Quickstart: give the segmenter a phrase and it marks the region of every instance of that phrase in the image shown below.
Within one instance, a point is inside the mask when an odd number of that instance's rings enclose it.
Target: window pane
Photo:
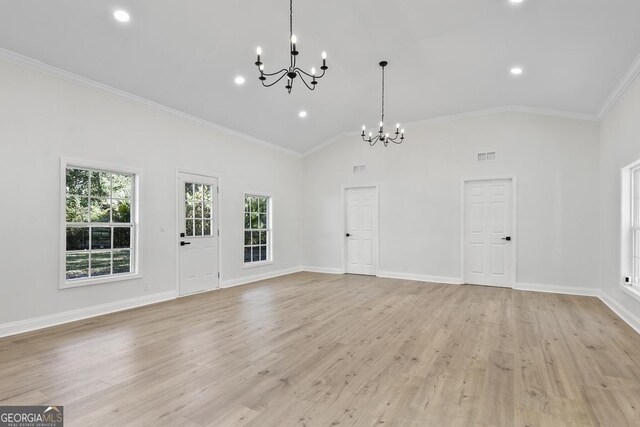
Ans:
[[[203,235],[208,236],[209,236],[213,233],[210,232],[212,231],[211,222],[210,220],[204,220],[203,223]]]
[[[94,199],[92,198],[90,202],[91,218],[89,219],[93,222],[110,222],[110,202],[106,199]]]
[[[113,193],[112,197],[119,199],[131,199],[132,195],[133,187],[133,176],[129,175],[116,174],[112,174],[112,188]]]
[[[265,214],[260,214],[259,221],[259,228],[262,229],[266,229],[267,227],[267,215]]]
[[[267,243],[267,235],[266,237],[267,232],[266,231],[263,231],[259,232],[260,237],[259,238],[259,244],[264,245],[268,244]]]
[[[113,200],[112,207],[112,221],[114,222],[127,223],[131,222],[131,200]]]
[[[259,243],[259,232],[255,231],[252,232],[251,244],[254,245],[258,245]]]
[[[247,263],[252,261],[251,258],[251,247],[245,247],[244,252],[244,262]]]
[[[259,212],[262,213],[266,213],[267,209],[267,198],[260,198],[259,201]]]
[[[192,200],[193,198],[193,184],[191,183],[186,183],[185,186],[185,195],[187,200]]]
[[[255,197],[251,199],[251,212],[258,212],[258,198],[255,198]]]
[[[256,213],[251,213],[251,228],[254,229],[258,229],[259,227],[259,221],[258,214]]]
[[[245,231],[245,235],[244,242],[245,245],[251,245],[251,231]]]
[[[250,222],[251,214],[249,213],[245,213],[245,225],[244,223],[245,229],[250,229],[251,227],[251,220]]]
[[[107,227],[91,227],[91,249],[111,249],[111,228]]]
[[[193,208],[193,202],[191,201],[185,201],[185,218],[193,218],[194,211]]]
[[[196,219],[195,222],[195,230],[194,232],[195,236],[201,236],[202,234],[202,222],[204,222],[200,219]]]
[[[194,234],[194,220],[190,219],[187,219],[186,222],[186,236],[193,236]]]
[[[196,202],[195,209],[195,218],[203,218],[203,207],[201,202]]]
[[[203,214],[204,218],[211,218],[212,207],[210,202],[206,202],[205,201]]]
[[[89,171],[85,170],[70,168],[66,168],[66,190],[67,194],[71,195],[75,195],[88,196],[89,188]]]
[[[263,261],[267,260],[267,246],[261,246],[260,249],[260,260]]]
[[[252,261],[259,261],[260,259],[259,251],[259,247],[255,246],[257,247],[252,247]]]
[[[131,227],[115,227],[113,230],[114,235],[113,240],[113,247],[117,249],[124,248],[130,248],[131,238]]]
[[[113,274],[131,273],[131,259],[129,250],[118,250],[113,252]]]
[[[88,198],[86,197],[67,196],[66,201],[66,222],[89,222]]]
[[[245,196],[244,207],[245,212],[250,212],[251,202],[252,197],[248,196],[246,198]]]
[[[104,197],[111,197],[111,174],[103,172],[95,172],[91,172],[91,197],[95,197],[99,198]]]
[[[91,255],[91,276],[100,276],[107,275],[111,274],[111,252],[92,252]]]
[[[203,199],[203,185],[201,184],[194,184],[194,199],[197,201],[202,201]]]
[[[89,249],[89,227],[67,227],[67,251],[85,251]]]
[[[89,269],[89,253],[84,253],[74,254],[66,253],[66,279],[75,279],[84,278],[88,277]]]
[[[212,186],[210,185],[205,185],[204,188],[204,198],[205,202],[210,202],[212,199]]]

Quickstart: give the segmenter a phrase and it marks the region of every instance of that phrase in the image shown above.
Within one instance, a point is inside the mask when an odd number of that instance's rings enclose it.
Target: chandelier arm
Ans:
[[[269,77],[275,76],[278,75],[283,72],[288,72],[288,70],[284,68],[279,71],[274,73],[268,73],[262,72],[263,75]]]
[[[285,73],[281,75],[278,79],[271,83],[267,84],[266,85],[265,81],[262,81],[263,86],[266,87],[270,87],[276,84],[286,76],[286,69],[285,71],[284,69]]]
[[[315,86],[311,86],[307,83],[302,74],[298,72],[298,77],[299,75],[300,79],[308,89],[312,91],[315,90]]]
[[[300,74],[303,74],[308,77],[314,79],[320,79],[325,75],[326,71],[327,70],[323,70],[322,74],[318,75],[311,74],[306,72],[298,67],[297,66],[294,70],[294,72],[296,72]]]

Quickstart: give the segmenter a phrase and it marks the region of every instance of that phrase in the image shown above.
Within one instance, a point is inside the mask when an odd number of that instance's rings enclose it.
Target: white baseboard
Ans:
[[[617,315],[637,332],[640,334],[640,318],[634,314],[614,300],[608,295],[605,292],[601,291],[599,297],[602,302],[606,305]]]
[[[322,267],[310,266],[304,266],[302,271],[309,272],[319,273],[332,274],[344,274],[343,270],[339,268]]]
[[[419,274],[409,273],[402,273],[386,271],[379,271],[377,276],[383,278],[399,279],[416,281],[433,283],[448,284],[456,284],[458,285],[462,283],[462,279],[455,277],[435,276]]]
[[[595,288],[579,287],[572,287],[542,284],[525,283],[519,282],[515,285],[514,289],[524,291],[528,291],[549,293],[573,295],[598,297],[600,294],[600,290]]]
[[[226,280],[221,283],[221,288],[229,288],[243,285],[259,281],[273,278],[295,273],[303,271],[303,267],[295,267],[291,268],[283,269],[275,271],[248,276],[241,277],[239,278]]]
[[[174,299],[176,298],[176,291],[170,291],[110,303],[79,309],[64,312],[0,325],[0,337],[4,337],[58,325],[125,310]]]

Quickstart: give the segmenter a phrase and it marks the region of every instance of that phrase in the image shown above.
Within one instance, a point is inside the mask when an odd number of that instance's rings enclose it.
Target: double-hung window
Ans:
[[[137,261],[137,188],[138,174],[130,172],[97,168],[63,162],[64,172],[64,195],[63,232],[65,245],[62,257],[63,276],[61,280],[61,287],[72,287],[129,278],[138,273]]]
[[[244,201],[244,261],[245,265],[270,262],[272,259],[272,248],[271,244],[272,238],[271,231],[271,198],[263,195],[245,194]]]
[[[632,284],[640,286],[640,166],[636,166],[631,172],[631,177],[632,181],[631,186],[632,191],[631,210],[631,278]]]

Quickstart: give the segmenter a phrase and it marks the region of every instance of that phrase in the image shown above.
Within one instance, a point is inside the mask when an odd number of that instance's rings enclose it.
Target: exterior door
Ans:
[[[464,278],[464,282],[468,284],[484,285],[504,287],[513,287],[515,275],[514,267],[515,253],[512,225],[513,211],[512,190],[513,182],[509,179],[504,180],[493,180],[471,181],[465,183],[464,192]]]
[[[218,182],[217,178],[183,173],[178,173],[177,179],[178,191],[178,225],[177,229],[180,234],[179,243],[179,292],[181,296],[215,289],[219,287],[219,281]]]
[[[346,272],[351,274],[376,275],[377,271],[378,237],[378,211],[377,188],[372,187],[352,188],[346,190]]]

